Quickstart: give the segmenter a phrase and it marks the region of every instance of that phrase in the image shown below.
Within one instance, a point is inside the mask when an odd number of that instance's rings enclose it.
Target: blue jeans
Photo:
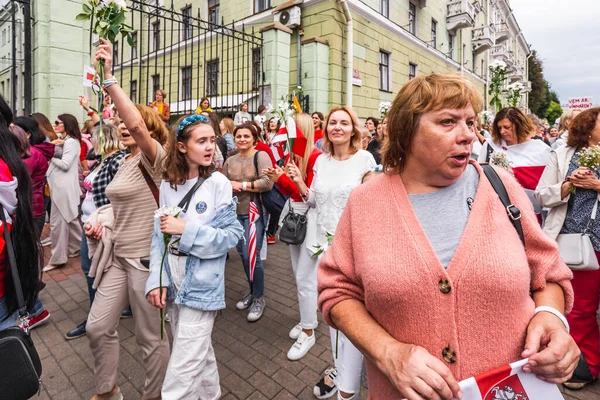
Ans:
[[[263,218],[259,218],[255,224],[256,228],[256,251],[257,255],[256,259],[254,277],[254,281],[250,282],[248,253],[249,233],[249,220],[247,215],[237,215],[238,220],[242,225],[244,229],[244,236],[238,243],[237,250],[242,260],[243,265],[249,284],[251,294],[256,298],[261,298],[264,294],[264,267],[260,255],[264,237],[264,230],[265,224]]]
[[[5,297],[0,297],[0,331],[4,330],[10,327],[17,325],[18,311],[15,311],[9,316],[7,307],[5,303]]]
[[[92,304],[96,293],[96,289],[93,289],[92,284],[93,286],[94,278],[89,278],[89,273],[92,265],[92,261],[89,257],[89,251],[88,247],[87,238],[83,232],[80,247],[80,262],[81,268],[85,275],[88,287],[88,291],[90,303],[90,308]]]

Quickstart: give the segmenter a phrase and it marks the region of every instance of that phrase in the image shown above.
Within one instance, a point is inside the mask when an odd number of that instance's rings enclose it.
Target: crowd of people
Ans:
[[[111,73],[112,50],[105,41],[97,48],[96,59],[103,59],[108,112],[100,116],[90,110],[87,99],[79,98],[90,117],[82,132],[74,115],[59,114],[53,126],[43,114],[14,118],[5,102],[0,98],[0,200],[11,229],[30,316],[27,325],[32,329],[51,318],[39,299],[42,243],[52,247],[45,272],[63,268],[70,257],[79,256],[88,285],[90,309],[87,319],[64,335],[69,340],[88,335],[94,364],[96,400],[122,400],[118,384],[119,338],[117,330],[119,319],[132,313],[145,371],[144,399],[218,399],[221,394],[217,362],[210,338],[218,311],[225,308],[225,265],[229,252],[236,248],[249,285],[235,306],[252,323],[260,320],[268,304],[262,255],[268,243],[275,243],[278,231],[288,244],[299,304],[298,324],[290,327],[289,361],[301,360],[316,343],[319,309],[330,328],[332,364],[314,386],[315,398],[357,399],[366,365],[370,395],[374,399],[461,399],[459,381],[522,358],[530,359],[523,369],[548,382],[579,389],[600,376],[600,332],[596,318],[600,295],[600,270],[571,271],[562,259],[556,241],[559,234],[589,233],[596,255],[600,258],[600,227],[593,223],[600,194],[600,169],[579,166],[579,152],[600,143],[600,108],[563,114],[557,126],[550,126],[512,106],[497,112],[493,120],[479,120],[484,102],[477,90],[464,78],[436,74],[416,77],[401,88],[387,115],[360,120],[350,107],[336,105],[327,112],[299,113],[294,116],[298,134],[291,149],[277,137],[287,125],[261,106],[253,118],[244,102],[233,118],[219,116],[204,97],[193,114],[172,123],[166,92],[158,89],[154,103],[134,105]],[[17,312],[4,241],[0,239],[0,329],[17,323]],[[482,165],[492,164],[519,217],[509,218],[494,183],[486,177]],[[39,242],[47,218],[50,233],[46,241]],[[166,320],[171,324],[172,347],[164,330]]]

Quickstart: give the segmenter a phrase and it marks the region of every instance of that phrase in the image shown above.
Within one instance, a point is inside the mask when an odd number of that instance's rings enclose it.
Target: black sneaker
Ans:
[[[75,328],[71,330],[65,334],[65,338],[66,340],[70,340],[78,338],[86,335],[86,326],[87,320],[86,320],[80,324]]]
[[[323,377],[319,381],[313,388],[313,392],[314,396],[318,399],[325,399],[329,398],[333,396],[337,393],[338,389],[336,385],[337,377],[337,368],[333,367],[326,370]],[[333,386],[329,386],[326,382],[326,378],[331,382]]]
[[[133,314],[130,306],[129,306],[123,310],[121,314],[121,319],[128,319],[133,317]]]
[[[574,372],[572,377],[568,381],[563,383],[563,386],[571,390],[579,390],[583,388],[587,385],[596,381],[598,379],[593,376],[585,359],[581,353],[578,364]]]

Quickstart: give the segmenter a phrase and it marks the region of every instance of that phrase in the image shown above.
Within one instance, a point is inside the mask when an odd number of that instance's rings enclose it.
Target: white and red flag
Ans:
[[[538,202],[533,196],[535,190],[546,166],[550,160],[551,148],[541,140],[532,139],[526,142],[508,146],[503,140],[500,147],[491,141],[487,141],[488,145],[491,145],[495,152],[506,152],[512,168],[515,179],[521,184],[533,205],[536,214],[540,214],[542,209]]]
[[[251,200],[248,217],[249,221],[249,230],[248,251],[249,273],[250,277],[250,281],[253,282],[256,262],[257,252],[257,237],[256,222],[260,216],[258,208],[255,202]]]
[[[283,158],[290,153],[290,147],[292,153],[302,157],[304,156],[305,150],[307,145],[307,141],[304,135],[296,125],[294,120],[292,117],[288,117],[285,126],[281,127],[277,135],[272,140],[272,145],[278,148],[279,158]],[[286,145],[284,150],[281,145]]]
[[[557,386],[541,380],[536,377],[535,374],[522,372],[522,367],[527,364],[528,360],[526,359],[520,361],[505,365],[477,376],[464,380],[459,383],[463,395],[462,400],[564,400]]]
[[[83,78],[83,86],[85,87],[89,87],[91,88],[94,84],[98,85],[98,80],[96,76],[96,70],[92,67],[88,65],[84,65]]]

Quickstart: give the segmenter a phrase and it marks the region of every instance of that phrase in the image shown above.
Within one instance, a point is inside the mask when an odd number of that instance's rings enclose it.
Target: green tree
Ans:
[[[532,89],[529,95],[529,107],[533,113],[542,118],[546,118],[546,113],[554,96],[558,100],[555,92],[551,91],[550,86],[544,77],[543,72],[543,62],[539,57],[537,51],[533,49],[528,65],[529,80],[531,81]]]
[[[556,120],[557,119],[562,115],[563,111],[559,103],[554,101],[551,101],[549,106],[547,110],[546,111],[546,117],[550,125],[553,125]]]

